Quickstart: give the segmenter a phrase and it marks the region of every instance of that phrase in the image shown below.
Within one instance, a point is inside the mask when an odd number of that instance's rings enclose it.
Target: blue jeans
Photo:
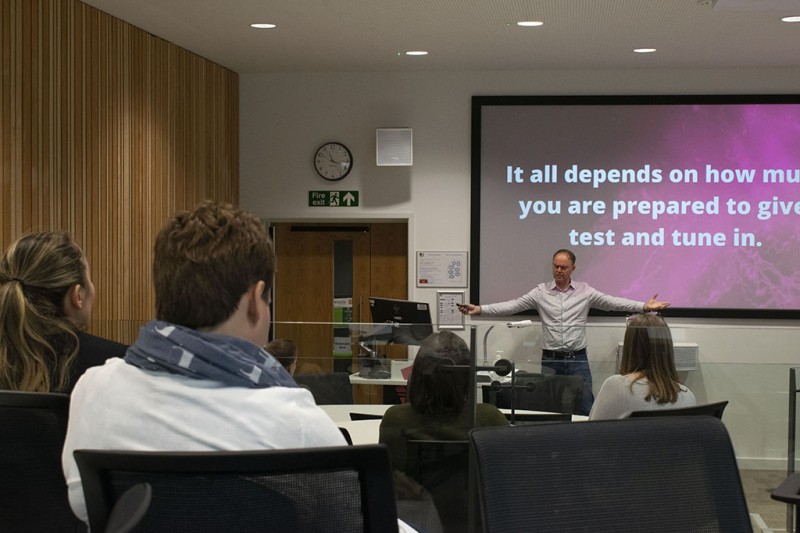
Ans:
[[[559,357],[548,356],[543,353],[542,358],[542,366],[552,369],[558,375],[576,375],[584,377],[584,385],[580,413],[576,414],[588,415],[593,404],[594,399],[592,387],[592,382],[591,371],[589,366],[587,353],[578,355]]]

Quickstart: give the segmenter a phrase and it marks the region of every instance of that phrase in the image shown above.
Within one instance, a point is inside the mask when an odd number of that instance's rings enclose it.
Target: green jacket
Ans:
[[[408,465],[407,446],[407,440],[459,440],[463,441],[468,439],[468,431],[472,429],[469,409],[464,409],[457,417],[443,419],[424,416],[416,412],[410,404],[401,404],[389,408],[384,415],[380,425],[380,431],[379,442],[387,444],[394,469],[409,473],[416,471],[415,465]],[[476,411],[477,427],[500,426],[508,425],[507,419],[494,405],[479,403]]]

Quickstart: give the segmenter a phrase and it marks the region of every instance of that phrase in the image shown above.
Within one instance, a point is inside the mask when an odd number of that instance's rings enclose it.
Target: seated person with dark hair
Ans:
[[[108,449],[154,451],[230,451],[346,445],[343,435],[333,421],[316,405],[310,392],[298,386],[280,363],[262,348],[267,341],[270,322],[270,295],[275,266],[274,250],[264,227],[257,217],[227,205],[208,203],[191,212],[180,212],[169,220],[156,237],[153,267],[157,319],[145,325],[123,359],[113,359],[86,372],[76,385],[72,397],[67,435],[62,458],[71,506],[80,519],[88,521],[80,475],[72,455],[75,449]]]
[[[276,339],[267,344],[266,349],[272,356],[276,358],[289,373],[293,375],[296,369],[297,364],[298,350],[297,345],[290,339]]]
[[[423,341],[415,358],[408,383],[408,403],[389,407],[380,424],[380,442],[388,445],[394,470],[413,477],[420,469],[415,454],[410,453],[408,440],[466,441],[472,425],[472,412],[468,405],[470,378],[469,370],[465,368],[446,368],[451,365],[468,366],[470,351],[464,340],[447,330],[432,334]],[[452,496],[447,503],[436,501],[446,531],[452,524],[454,511],[462,521],[451,530],[466,527],[466,486],[450,484],[444,492],[450,491]],[[507,419],[494,405],[479,403],[476,407],[476,427],[508,425]],[[402,491],[407,488],[405,475],[395,475],[396,488],[400,500]],[[417,525],[412,517],[400,515],[412,525]],[[466,482],[466,463],[459,479]],[[454,501],[458,509],[451,509]],[[435,492],[434,499],[440,500]]]

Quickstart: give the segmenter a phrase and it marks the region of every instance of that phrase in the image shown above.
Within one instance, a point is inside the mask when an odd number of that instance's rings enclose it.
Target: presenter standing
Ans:
[[[541,317],[542,329],[542,366],[550,368],[560,375],[579,375],[585,378],[580,415],[588,415],[593,404],[592,379],[587,355],[586,326],[590,309],[595,308],[607,311],[624,311],[634,313],[645,311],[657,311],[668,307],[670,303],[657,301],[657,294],[645,302],[610,296],[600,292],[586,283],[573,281],[571,277],[575,269],[575,254],[569,250],[562,249],[555,252],[552,259],[553,282],[539,284],[528,293],[518,298],[504,302],[484,305],[465,304],[457,306],[464,315],[508,316],[530,309],[536,309]]]

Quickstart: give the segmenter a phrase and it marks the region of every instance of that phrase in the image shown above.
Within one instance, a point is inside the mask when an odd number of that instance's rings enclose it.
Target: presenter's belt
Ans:
[[[544,349],[542,351],[542,355],[553,359],[564,359],[573,357],[578,356],[586,356],[586,348],[582,348],[574,351],[556,351]]]

